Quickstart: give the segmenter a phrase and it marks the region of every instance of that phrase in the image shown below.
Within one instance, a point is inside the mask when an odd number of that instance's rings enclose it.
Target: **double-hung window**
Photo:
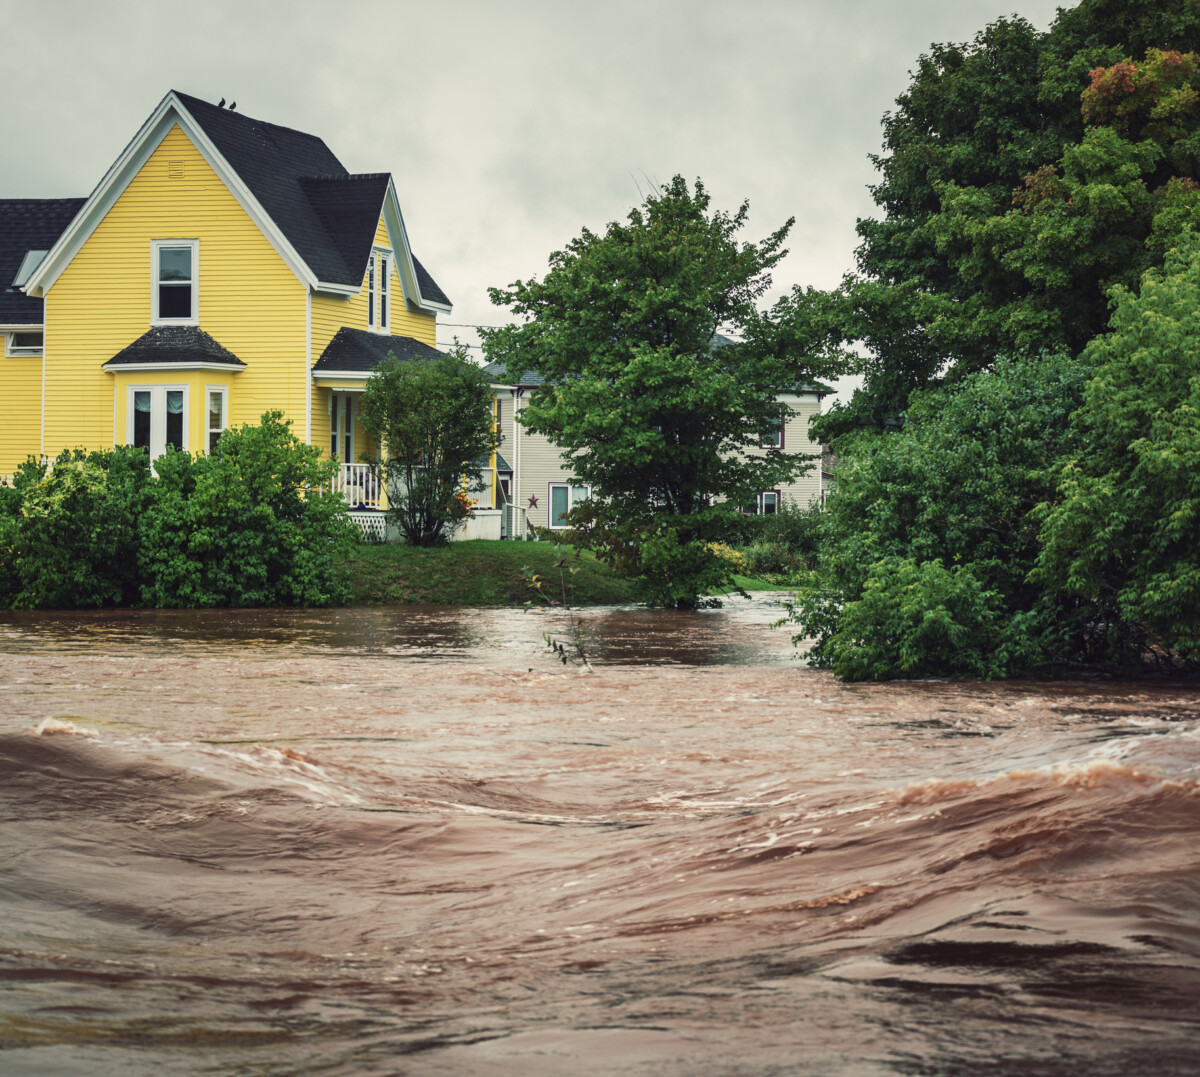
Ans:
[[[549,528],[561,529],[569,527],[566,517],[569,511],[588,498],[590,492],[589,487],[585,485],[562,483],[549,483]]]
[[[198,240],[154,240],[152,246],[152,323],[156,325],[198,325]]]
[[[380,332],[390,332],[390,282],[392,263],[390,252],[377,249],[372,252],[368,267],[368,328]]]

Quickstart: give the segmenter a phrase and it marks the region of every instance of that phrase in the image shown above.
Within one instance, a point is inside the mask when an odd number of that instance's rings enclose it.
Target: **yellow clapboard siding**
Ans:
[[[357,295],[347,298],[315,294],[312,299],[311,328],[312,362],[316,363],[339,329],[344,326],[368,331],[368,279],[365,270],[362,283]],[[436,316],[413,309],[407,302],[393,257],[390,274],[391,315],[390,335],[412,337],[432,347],[436,346]],[[314,388],[312,418],[312,443],[328,452],[330,440],[329,405],[329,387]],[[374,238],[377,246],[393,248],[382,215]],[[360,429],[356,431],[357,445],[366,446],[367,440]],[[347,388],[359,388],[362,382],[347,383]]]
[[[281,409],[303,437],[308,370],[305,363],[305,285],[297,279],[178,126],[172,128],[46,295],[47,352],[46,375],[46,452],[51,455],[64,447],[104,448],[126,440],[123,393],[117,391],[115,376],[100,369],[102,364],[149,329],[153,275],[151,241],[166,239],[198,240],[198,325],[248,366],[229,381],[229,425],[256,421],[265,410]],[[203,385],[222,383],[231,376],[214,371],[179,373],[146,372],[138,383],[189,384],[189,446],[199,447],[204,423]],[[171,177],[167,162],[183,164],[183,178]]]
[[[0,476],[11,476],[19,465],[29,456],[38,456],[40,447],[42,361],[41,357],[0,357],[2,375],[3,415],[0,424]]]

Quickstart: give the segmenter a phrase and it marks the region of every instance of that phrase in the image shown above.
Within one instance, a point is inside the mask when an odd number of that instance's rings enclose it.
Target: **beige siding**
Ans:
[[[784,427],[783,448],[785,452],[814,456],[811,469],[791,483],[783,486],[780,491],[783,498],[801,507],[806,507],[814,501],[819,502],[821,493],[820,446],[809,438],[808,428],[810,419],[820,413],[820,399],[814,394],[795,395],[789,394],[780,397],[781,406],[787,409]],[[765,455],[766,450],[759,451],[751,450],[751,455]]]
[[[281,409],[303,435],[308,371],[305,367],[305,289],[177,125],[169,132],[47,294],[46,453],[73,446],[106,447],[125,440],[121,394],[115,392],[114,376],[102,370],[100,365],[147,331],[151,323],[152,240],[198,239],[198,311],[200,327],[248,365],[233,380],[228,402],[231,426],[256,421],[265,410]],[[189,432],[201,421],[202,393],[189,400]],[[146,379],[163,384],[181,379],[157,372]]]
[[[555,482],[571,482],[572,478],[558,446],[551,443],[542,435],[515,429],[513,391],[508,387],[494,386],[496,395],[501,404],[501,436],[499,451],[514,470],[519,469],[518,484],[513,491],[513,503],[527,510],[529,522],[536,526],[547,526],[549,509],[549,484]],[[814,394],[782,396],[779,402],[788,409],[784,427],[784,451],[814,455],[813,466],[809,472],[781,489],[783,498],[803,507],[821,498],[820,446],[809,438],[808,429],[809,420],[820,411],[819,398]],[[536,508],[530,507],[528,501],[532,494],[539,500]],[[751,450],[751,455],[765,455],[765,450]]]

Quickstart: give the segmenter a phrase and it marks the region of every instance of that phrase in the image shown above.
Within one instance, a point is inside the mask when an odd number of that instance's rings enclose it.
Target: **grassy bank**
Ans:
[[[444,547],[424,549],[402,545],[361,546],[345,560],[354,604],[425,604],[487,607],[520,605],[533,596],[526,579],[532,572],[542,577],[545,594],[560,601],[560,571],[553,566],[569,551],[545,542],[502,542],[479,540],[456,542]],[[575,574],[565,573],[568,584],[574,588],[573,605],[621,604],[636,601],[629,584],[620,579],[588,553],[583,555]]]

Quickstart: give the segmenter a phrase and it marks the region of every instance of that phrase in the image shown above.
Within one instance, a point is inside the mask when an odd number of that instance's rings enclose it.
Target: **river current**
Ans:
[[[0,1073],[56,1075],[652,1075],[666,1077],[793,1074],[1076,1075],[1200,1073],[1200,695],[1192,683],[912,683],[848,686],[798,663],[767,599],[699,614],[602,609],[579,613],[424,609],[0,614]],[[570,617],[578,616],[591,671],[577,663]],[[564,642],[565,665],[542,633]]]

